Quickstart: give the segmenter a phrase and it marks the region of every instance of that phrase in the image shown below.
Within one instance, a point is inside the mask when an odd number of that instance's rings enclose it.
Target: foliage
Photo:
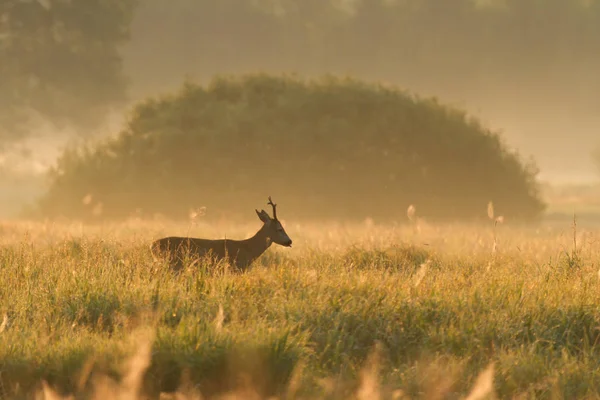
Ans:
[[[51,187],[39,205],[44,216],[91,217],[89,205],[82,204],[82,199],[90,194],[97,204],[101,203],[104,218],[123,218],[137,211],[147,215],[158,213],[171,217],[185,217],[190,208],[207,207],[207,217],[238,214],[252,217],[252,208],[265,202],[268,194],[281,203],[283,218],[405,219],[408,204],[416,205],[418,215],[433,219],[485,218],[485,206],[492,199],[498,212],[512,219],[536,218],[544,208],[537,194],[535,178],[537,171],[504,146],[498,134],[485,129],[463,112],[441,105],[434,99],[419,99],[395,89],[348,79],[327,78],[309,82],[294,78],[252,75],[239,78],[216,78],[207,88],[187,83],[179,93],[145,101],[136,107],[126,128],[116,137],[96,146],[66,151],[53,173]]]
[[[126,80],[122,72],[122,61],[117,49],[129,38],[129,28],[136,0],[97,0],[85,1],[41,0],[37,1],[3,0],[0,6],[0,115],[0,143],[22,138],[33,112],[56,124],[73,123],[77,126],[89,126],[103,118],[111,107],[125,100]]]
[[[379,342],[380,362],[374,380],[382,382],[382,390],[399,389],[411,398],[463,397],[473,387],[476,376],[489,364],[494,362],[493,389],[499,398],[596,398],[600,392],[598,360],[600,285],[595,264],[600,254],[593,242],[581,241],[582,268],[566,271],[555,258],[558,248],[570,249],[572,239],[563,235],[564,227],[539,232],[502,228],[500,251],[492,259],[490,230],[461,226],[424,226],[420,236],[411,239],[411,230],[363,226],[305,225],[290,232],[297,246],[292,249],[271,248],[262,258],[262,263],[243,275],[213,274],[192,268],[173,276],[162,263],[152,262],[147,244],[166,230],[185,233],[189,226],[149,224],[105,225],[94,228],[76,225],[5,223],[2,227],[3,246],[0,252],[0,395],[4,398],[23,398],[43,380],[68,394],[87,380],[86,371],[117,376],[127,371],[123,360],[141,341],[128,338],[141,327],[150,326],[155,334],[143,387],[152,395],[177,388],[186,369],[191,385],[198,385],[205,396],[233,388],[240,372],[265,395],[280,395],[301,362],[305,365],[298,382],[300,398],[348,398],[372,349]],[[412,268],[416,258],[382,257],[383,252],[392,248],[414,255],[423,241],[430,245],[420,253],[433,257],[438,266],[421,272]],[[191,234],[218,235],[226,226],[193,227]],[[255,225],[228,227],[228,237],[238,237]],[[334,377],[331,395],[323,395],[329,377]],[[396,268],[389,268],[392,261],[400,263]]]

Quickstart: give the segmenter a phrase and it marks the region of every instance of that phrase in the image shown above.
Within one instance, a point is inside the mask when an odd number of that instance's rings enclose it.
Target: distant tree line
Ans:
[[[416,205],[418,215],[434,220],[457,220],[487,218],[486,205],[492,200],[498,213],[514,220],[531,220],[539,217],[544,208],[536,182],[537,168],[506,148],[498,134],[488,130],[459,110],[447,107],[432,99],[421,99],[393,88],[368,84],[357,80],[329,78],[313,81],[266,75],[251,75],[243,77],[214,79],[209,86],[186,84],[178,93],[149,99],[137,105],[125,128],[119,135],[96,146],[70,150],[60,159],[49,190],[38,205],[37,215],[89,219],[113,219],[160,214],[171,218],[187,218],[189,210],[206,206],[206,218],[254,218],[253,211],[271,194],[279,204],[284,218],[362,220],[368,217],[384,221],[405,221],[408,205]]]

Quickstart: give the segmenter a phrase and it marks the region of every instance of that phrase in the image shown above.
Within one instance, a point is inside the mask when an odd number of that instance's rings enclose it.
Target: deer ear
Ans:
[[[259,218],[262,222],[266,224],[266,223],[270,222],[271,219],[267,213],[263,210],[260,211],[260,212],[257,210],[255,210]]]

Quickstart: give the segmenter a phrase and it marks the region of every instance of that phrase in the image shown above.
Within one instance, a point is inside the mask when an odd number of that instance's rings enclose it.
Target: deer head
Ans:
[[[273,242],[286,247],[291,247],[292,241],[287,234],[284,229],[279,220],[277,219],[276,208],[277,205],[273,203],[269,195],[267,205],[271,205],[273,210],[273,218],[270,217],[266,211],[262,210],[261,211],[255,210],[259,218],[264,224],[263,229],[267,230],[266,234],[270,239]]]

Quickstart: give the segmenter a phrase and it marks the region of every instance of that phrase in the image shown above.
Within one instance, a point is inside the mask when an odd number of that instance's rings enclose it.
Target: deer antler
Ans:
[[[276,206],[278,206],[272,202],[271,197],[270,195],[268,198],[268,200],[269,200],[267,204],[272,206],[273,210],[273,219],[276,220],[277,220],[276,210]]]

